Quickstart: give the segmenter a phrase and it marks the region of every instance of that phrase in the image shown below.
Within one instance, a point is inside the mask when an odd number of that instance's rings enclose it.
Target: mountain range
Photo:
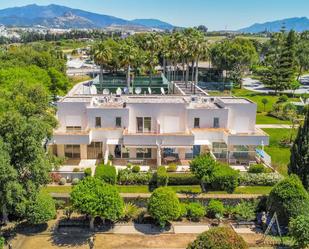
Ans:
[[[250,33],[255,33],[267,31],[270,32],[276,32],[280,31],[283,26],[284,26],[286,30],[292,30],[292,29],[298,32],[302,32],[308,30],[309,30],[309,19],[306,17],[294,17],[296,18],[291,18],[273,21],[269,22],[261,23],[257,23],[245,28],[238,30],[239,32]]]
[[[143,19],[127,20],[107,15],[94,13],[86,11],[53,4],[46,6],[41,6],[34,4],[28,6],[7,8],[0,10],[0,24],[8,26],[15,26],[30,27],[38,25],[50,28],[103,28],[114,25],[141,26],[149,28],[168,29],[172,29],[175,27],[168,23],[155,19]]]

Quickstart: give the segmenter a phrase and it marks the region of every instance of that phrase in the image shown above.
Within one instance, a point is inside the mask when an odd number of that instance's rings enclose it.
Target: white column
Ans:
[[[105,144],[104,148],[105,146],[104,159],[104,164],[106,165],[108,163],[109,149],[109,145]]]
[[[162,160],[161,155],[161,148],[162,147],[158,146],[157,151],[157,166],[161,166],[161,160],[162,162],[161,158]]]

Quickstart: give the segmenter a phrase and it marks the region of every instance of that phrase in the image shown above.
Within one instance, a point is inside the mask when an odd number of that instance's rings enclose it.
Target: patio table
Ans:
[[[176,161],[176,157],[172,156],[167,156],[169,157],[165,157],[164,160],[165,163],[168,163]]]

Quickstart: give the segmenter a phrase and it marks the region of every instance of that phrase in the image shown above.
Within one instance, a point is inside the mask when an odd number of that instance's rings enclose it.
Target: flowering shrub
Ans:
[[[118,184],[123,185],[148,185],[152,176],[152,174],[148,172],[146,173],[141,172],[135,173],[134,173],[129,169],[125,169],[123,170],[119,170],[118,175]]]
[[[239,181],[239,185],[248,186],[252,186],[256,185],[261,186],[273,186],[279,182],[283,179],[283,176],[278,173],[261,173],[257,174],[251,173],[241,173],[240,176]]]

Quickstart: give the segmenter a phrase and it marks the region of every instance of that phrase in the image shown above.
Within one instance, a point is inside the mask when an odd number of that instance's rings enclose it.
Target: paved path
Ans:
[[[254,80],[254,79],[247,77],[249,78],[243,78],[243,87],[248,90],[262,93],[266,93],[275,92],[275,91],[266,87],[263,83],[258,80]],[[309,93],[309,85],[301,85],[301,87],[295,91],[296,94],[300,94]],[[305,80],[309,79],[309,75],[307,75],[302,77],[304,79],[302,82],[308,82]],[[293,93],[293,91],[291,90],[285,90],[284,93]],[[305,83],[307,84],[309,83]]]
[[[257,124],[256,127],[261,129],[262,128],[272,128],[281,129],[279,128],[286,129],[291,129],[292,127],[292,125],[282,124]]]

